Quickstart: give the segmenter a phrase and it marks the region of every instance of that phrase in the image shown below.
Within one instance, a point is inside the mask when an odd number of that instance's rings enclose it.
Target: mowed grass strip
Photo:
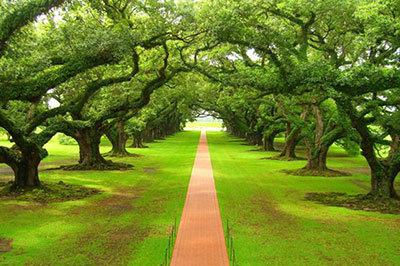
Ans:
[[[237,263],[242,266],[289,265],[400,265],[400,216],[363,211],[356,211],[338,207],[331,207],[304,200],[306,192],[343,192],[351,194],[368,193],[369,177],[366,162],[361,156],[349,157],[338,147],[333,147],[328,160],[328,167],[352,172],[352,177],[313,177],[291,176],[281,172],[285,169],[298,169],[305,165],[307,161],[295,161],[291,162],[260,159],[278,154],[273,152],[252,151],[254,147],[244,145],[240,139],[229,137],[224,132],[209,132],[207,133],[222,218],[226,227],[226,219],[229,218],[236,251]],[[399,182],[396,185],[399,190]]]
[[[40,172],[41,180],[83,185],[103,190],[102,194],[81,200],[46,204],[21,201],[0,200],[0,247],[0,265],[158,265],[163,261],[169,233],[175,217],[180,218],[197,147],[200,132],[193,131],[179,133],[167,139],[148,144],[149,149],[127,149],[132,153],[140,154],[140,157],[112,158],[112,160],[134,164],[134,169],[126,171],[69,171],[54,170]],[[50,154],[43,168],[57,166],[57,162],[72,163],[78,158],[78,147],[74,145],[70,146],[59,145],[56,139],[47,145]],[[107,152],[110,148],[105,140],[101,148],[102,152]],[[6,171],[0,174],[1,179],[10,178]],[[1,165],[1,169],[5,169],[5,165]]]

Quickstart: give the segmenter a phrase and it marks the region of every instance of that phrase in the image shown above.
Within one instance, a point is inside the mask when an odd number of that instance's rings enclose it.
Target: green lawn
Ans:
[[[207,132],[211,156],[223,221],[229,218],[233,231],[237,260],[240,266],[289,265],[400,265],[400,216],[391,215],[326,206],[303,200],[306,192],[329,192],[366,193],[369,186],[369,176],[363,172],[367,169],[365,160],[361,157],[348,157],[339,147],[333,147],[328,163],[331,168],[353,171],[352,177],[339,177],[333,178],[288,176],[279,170],[302,168],[306,161],[285,162],[259,159],[277,154],[258,151],[249,151],[255,148],[241,144],[240,140],[227,136],[222,132]]]
[[[67,183],[84,185],[101,189],[105,193],[82,200],[47,204],[8,201],[0,200],[0,238],[11,239],[13,249],[9,252],[0,254],[0,265],[159,265],[163,260],[169,232],[175,217],[180,217],[193,164],[200,132],[193,131],[179,133],[162,141],[148,144],[149,149],[129,149],[130,152],[142,155],[141,157],[121,158],[113,160],[128,162],[135,166],[131,171],[93,171],[87,172],[45,171],[40,174],[42,181],[63,181]],[[47,167],[61,161],[70,161],[78,158],[78,146],[61,146],[54,139],[47,147],[51,155],[45,161]],[[104,153],[110,149],[105,142],[101,148]],[[6,179],[9,177],[0,174],[0,178]]]
[[[237,260],[240,266],[275,265],[400,265],[400,216],[323,206],[314,202],[304,201],[304,195],[308,192],[331,192],[366,193],[369,183],[365,160],[360,156],[349,158],[342,149],[333,146],[328,163],[331,168],[352,171],[353,176],[331,178],[289,176],[279,171],[283,169],[295,169],[304,166],[305,161],[285,162],[259,159],[276,154],[257,151],[252,151],[254,147],[242,145],[241,140],[227,136],[225,132],[207,132],[223,222],[229,218],[233,231]],[[7,201],[0,201],[0,239],[12,239],[12,251],[0,255],[0,265],[131,265],[144,266],[159,265],[163,259],[169,231],[175,217],[179,218],[181,214],[199,137],[200,131],[187,131],[149,145],[150,149],[129,149],[142,157],[114,159],[134,164],[134,169],[127,171],[83,172],[41,171],[41,180],[79,184],[101,189],[105,193],[82,200],[47,204]],[[44,168],[72,162],[78,155],[78,146],[60,146],[56,139],[46,146],[51,154],[45,161]],[[111,147],[104,139],[101,148],[106,153]],[[7,174],[0,174],[0,179],[8,179]]]

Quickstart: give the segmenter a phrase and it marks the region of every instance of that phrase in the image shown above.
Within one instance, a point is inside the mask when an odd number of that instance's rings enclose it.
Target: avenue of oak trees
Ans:
[[[223,120],[228,132],[268,151],[275,151],[274,138],[284,136],[286,141],[274,160],[297,160],[296,146],[305,145],[307,157],[304,171],[327,172],[327,153],[333,144],[341,145],[352,154],[361,151],[371,170],[371,196],[379,198],[396,198],[394,182],[400,170],[400,2],[395,0],[262,0],[170,1],[144,0],[47,1],[43,0],[14,1],[0,0],[0,126],[14,145],[0,148],[0,161],[10,166],[15,172],[15,187],[39,186],[38,165],[47,154],[43,146],[58,132],[77,140],[80,151],[79,163],[69,169],[118,169],[130,166],[107,161],[99,150],[100,139],[105,136],[112,142],[112,149],[106,156],[130,156],[126,149],[127,141],[134,147],[144,147],[144,143],[176,132],[199,111],[204,110]]]

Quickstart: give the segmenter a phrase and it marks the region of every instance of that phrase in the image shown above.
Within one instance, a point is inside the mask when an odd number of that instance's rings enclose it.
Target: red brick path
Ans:
[[[228,256],[226,249],[223,229],[215,187],[208,146],[205,132],[203,131],[201,135],[187,194],[186,201],[184,206],[171,263],[172,266],[229,266]]]

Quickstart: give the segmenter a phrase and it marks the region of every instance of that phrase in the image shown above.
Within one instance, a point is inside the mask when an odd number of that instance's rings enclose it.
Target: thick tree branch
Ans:
[[[5,15],[1,20],[0,25],[0,57],[4,55],[4,51],[7,43],[13,34],[21,28],[34,20],[38,16],[41,14],[46,13],[52,8],[60,5],[66,1],[64,0],[29,0],[31,1],[26,1],[22,4],[17,4],[12,7],[13,10]]]

